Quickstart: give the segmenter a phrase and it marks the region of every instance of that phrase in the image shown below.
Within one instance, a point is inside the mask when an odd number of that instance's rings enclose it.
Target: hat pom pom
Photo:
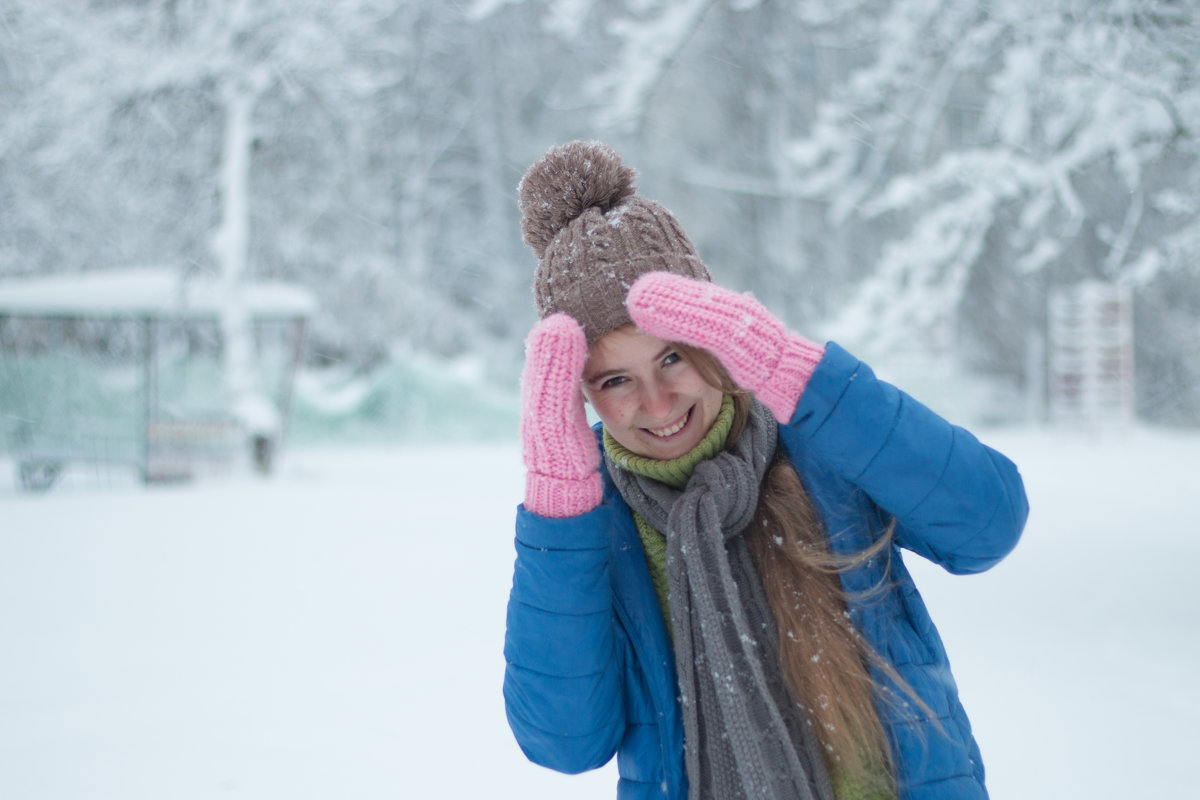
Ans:
[[[551,149],[527,171],[518,188],[522,232],[524,241],[540,259],[559,232],[593,205],[605,212],[634,193],[635,170],[623,164],[619,155],[606,145],[596,142],[572,142]]]

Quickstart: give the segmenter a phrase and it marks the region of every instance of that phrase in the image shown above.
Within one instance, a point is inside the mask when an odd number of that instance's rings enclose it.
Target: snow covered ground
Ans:
[[[508,733],[500,695],[504,610],[512,563],[511,520],[523,486],[518,449],[515,445],[292,451],[276,477],[233,476],[176,487],[145,489],[124,477],[81,470],[46,495],[23,495],[7,480],[0,488],[0,795],[21,800],[187,800],[191,798],[613,798],[614,768],[569,778],[527,764]],[[993,798],[1010,799],[1176,797],[1193,792],[1200,714],[1200,540],[1193,507],[1200,481],[1200,435],[1140,429],[1099,439],[1061,432],[997,431],[983,437],[1014,457],[1026,478],[1033,510],[1024,541],[1007,561],[981,577],[953,578],[911,556],[908,561],[945,639],[987,763]]]

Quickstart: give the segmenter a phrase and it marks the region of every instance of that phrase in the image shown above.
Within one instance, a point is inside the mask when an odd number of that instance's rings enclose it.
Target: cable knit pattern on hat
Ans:
[[[708,281],[709,273],[677,219],[664,207],[637,194],[633,184],[637,174],[610,148],[597,142],[574,142],[552,148],[526,172],[518,189],[523,239],[539,259],[532,290],[539,318],[563,311],[577,320],[584,329],[589,344],[631,321],[624,301],[629,288],[638,277],[649,272],[664,271]]]
[[[600,455],[596,439],[587,423],[581,387],[583,369],[588,353],[584,333],[576,321],[563,313],[543,319],[532,331],[526,342],[526,364],[522,379],[523,414],[521,428],[524,462],[527,469],[525,509],[541,516],[563,518],[585,513],[599,505],[602,495],[602,482],[599,471]]]
[[[642,277],[630,288],[627,303],[632,320],[645,332],[668,341],[679,341],[709,350],[715,354],[739,386],[752,392],[783,423],[790,421],[809,378],[824,354],[824,348],[786,329],[784,325],[751,296],[734,293],[705,281],[697,281],[666,273],[653,273]]]

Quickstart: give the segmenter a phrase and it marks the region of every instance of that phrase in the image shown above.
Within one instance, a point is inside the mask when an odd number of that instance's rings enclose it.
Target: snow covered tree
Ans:
[[[352,53],[356,38],[391,13],[386,4],[362,1],[351,4],[252,2],[245,0],[171,0],[156,2],[99,2],[82,14],[70,3],[22,4],[18,29],[41,44],[27,46],[27,59],[36,62],[46,53],[67,53],[44,69],[49,85],[30,96],[22,121],[29,132],[21,141],[35,164],[46,164],[58,173],[51,183],[76,196],[56,199],[61,207],[81,210],[87,217],[76,230],[101,241],[94,229],[110,223],[112,231],[149,230],[148,241],[98,251],[75,247],[62,260],[75,269],[95,269],[149,259],[171,263],[214,264],[226,297],[222,326],[230,407],[248,416],[256,394],[249,362],[251,346],[241,284],[266,270],[252,266],[257,224],[272,218],[273,198],[256,195],[254,160],[264,141],[283,135],[290,120],[279,110],[298,105],[309,107],[374,92],[373,76],[357,68]],[[43,235],[58,236],[54,226],[38,225]],[[186,242],[175,230],[188,231],[194,242]]]
[[[503,15],[516,5],[536,8],[542,29],[580,49],[570,93],[598,136],[613,140],[639,166],[644,183],[679,214],[718,273],[731,283],[772,295],[801,323],[843,340],[871,359],[910,373],[955,368],[988,376],[1010,392],[1006,414],[1017,417],[1013,393],[1037,389],[1048,289],[1087,278],[1137,285],[1139,368],[1145,414],[1196,419],[1200,373],[1188,356],[1195,346],[1197,200],[1188,187],[1197,185],[1197,10],[1194,3],[1061,0],[981,4],[967,0],[862,0],[849,4],[700,0],[579,0],[567,3],[478,0],[477,9]]]
[[[898,378],[953,369],[982,375],[1012,411],[1036,387],[1048,292],[1088,277],[1135,287],[1139,393],[1144,417],[1200,424],[1200,310],[1197,5],[1189,0],[1019,0],[991,5],[962,0],[473,0],[469,3],[287,0],[9,0],[0,12],[0,195],[0,273],[73,271],[166,260],[225,275],[296,278],[322,297],[313,352],[364,368],[405,347],[443,357],[474,353],[511,386],[532,314],[528,291],[533,262],[518,233],[514,190],[524,168],[552,144],[576,138],[608,140],[639,170],[641,189],[676,212],[720,281],[767,296],[788,322],[811,336],[834,336]]]
[[[1174,387],[1192,394],[1144,410],[1159,417],[1195,416],[1200,409],[1194,352],[1200,336],[1195,320],[1200,242],[1200,205],[1193,187],[1200,184],[1200,43],[1196,4],[1168,0],[1140,3],[1064,0],[983,5],[967,1],[896,0],[878,20],[871,59],[828,93],[809,134],[788,147],[798,169],[791,191],[823,202],[831,228],[848,230],[869,246],[832,307],[830,331],[877,358],[915,349],[1021,383],[1035,383],[1037,343],[1044,329],[1045,295],[1050,287],[1089,278],[1135,285],[1143,307],[1137,325],[1143,383],[1150,389],[1163,369],[1181,370],[1188,361],[1192,374]],[[1158,286],[1189,285],[1169,300]]]

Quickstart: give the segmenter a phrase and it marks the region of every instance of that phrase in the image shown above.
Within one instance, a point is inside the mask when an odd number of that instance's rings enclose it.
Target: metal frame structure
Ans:
[[[141,423],[134,455],[116,456],[103,447],[81,447],[73,442],[39,442],[19,409],[0,409],[0,418],[7,418],[20,484],[28,490],[47,490],[71,461],[131,461],[144,483],[191,479],[199,463],[232,458],[239,446],[250,446],[256,469],[268,473],[289,417],[295,374],[302,358],[308,323],[317,306],[314,294],[300,286],[279,282],[255,282],[238,285],[235,299],[252,323],[277,322],[292,325],[290,360],[274,400],[281,424],[277,438],[242,429],[231,413],[192,418],[173,418],[163,413],[159,400],[159,355],[156,348],[156,330],[161,325],[217,324],[230,297],[215,280],[205,275],[161,268],[125,270],[0,281],[0,331],[14,320],[42,320],[63,325],[77,321],[104,320],[135,323],[139,331]]]

